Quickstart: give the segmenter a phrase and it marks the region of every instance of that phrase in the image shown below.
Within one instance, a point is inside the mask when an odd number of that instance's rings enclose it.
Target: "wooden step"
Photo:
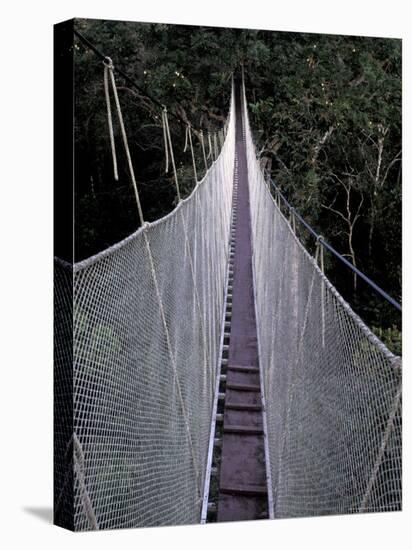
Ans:
[[[221,493],[237,495],[254,496],[263,496],[267,494],[267,487],[263,485],[242,484],[240,485],[220,486],[219,491]]]
[[[228,370],[234,371],[235,372],[254,373],[259,373],[259,367],[253,366],[236,366],[228,365]]]
[[[262,405],[258,404],[254,404],[232,403],[227,402],[225,405],[225,408],[230,410],[247,411],[261,411],[262,409]]]
[[[260,392],[260,385],[252,384],[231,383],[226,385],[226,389],[229,390],[227,389],[242,391]]]
[[[236,434],[243,435],[263,435],[263,428],[258,426],[233,425],[224,425],[223,431],[226,433]]]

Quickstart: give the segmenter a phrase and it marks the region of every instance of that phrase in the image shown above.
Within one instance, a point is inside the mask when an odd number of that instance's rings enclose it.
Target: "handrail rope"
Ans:
[[[298,220],[308,231],[315,239],[319,241],[322,246],[330,252],[346,266],[359,276],[362,279],[372,288],[400,312],[402,311],[402,305],[393,298],[361,271],[351,263],[327,242],[323,238],[323,237],[316,232],[296,210],[288,201],[270,177],[269,176],[269,181],[279,198],[280,200],[280,197],[290,212],[293,210],[294,218]]]
[[[128,166],[130,175],[134,189],[138,212],[141,224],[144,225],[144,219],[142,210],[133,166],[130,153],[126,132],[117,90],[114,74],[114,67],[111,58],[107,57],[103,62],[105,66],[104,74],[107,78],[107,72],[110,76],[110,79],[119,121],[122,136],[127,159]]]

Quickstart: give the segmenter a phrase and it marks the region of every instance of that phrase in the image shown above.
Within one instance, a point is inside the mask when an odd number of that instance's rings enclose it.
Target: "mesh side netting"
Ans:
[[[259,348],[265,395],[271,482],[273,493],[275,518],[370,511],[400,510],[401,506],[401,363],[368,329],[323,275],[316,263],[297,239],[289,223],[277,207],[259,167],[245,107],[244,111],[252,228],[253,256]]]
[[[64,442],[72,451],[74,475],[74,529],[79,530],[199,523],[204,481],[215,380],[219,355],[221,321],[223,316],[225,275],[227,266],[234,157],[235,118],[232,98],[225,140],[220,154],[191,195],[170,214],[138,231],[117,245],[74,266],[73,287],[73,440]]]

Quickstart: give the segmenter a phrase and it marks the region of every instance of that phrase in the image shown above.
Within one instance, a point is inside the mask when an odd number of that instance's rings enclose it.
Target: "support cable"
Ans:
[[[288,201],[271,178],[269,180],[271,185],[280,199],[281,199],[289,211],[293,210],[294,218],[300,222],[308,231],[324,248],[330,252],[346,266],[359,276],[363,280],[381,296],[400,312],[402,311],[402,307],[400,303],[393,298],[350,262],[338,252],[317,233],[296,210]]]

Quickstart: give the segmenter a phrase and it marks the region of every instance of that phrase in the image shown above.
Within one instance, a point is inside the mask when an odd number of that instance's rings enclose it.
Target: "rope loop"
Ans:
[[[108,56],[107,55],[103,61],[104,66],[111,70],[114,70],[114,65],[112,59]]]

